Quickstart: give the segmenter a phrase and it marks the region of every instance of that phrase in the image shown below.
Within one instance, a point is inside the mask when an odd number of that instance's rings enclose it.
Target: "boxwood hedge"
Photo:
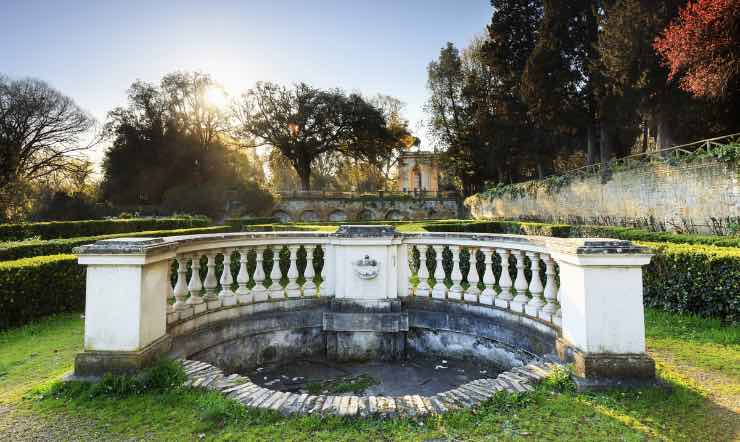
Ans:
[[[214,226],[202,228],[146,231],[140,232],[115,234],[50,240],[33,240],[16,242],[0,243],[0,261],[9,260],[13,260],[28,257],[48,255],[64,253],[71,253],[73,248],[82,245],[92,243],[99,240],[126,237],[167,236],[214,233],[219,233],[231,231],[231,226]]]
[[[695,313],[700,315],[720,318],[729,323],[737,323],[740,317],[740,249],[701,245],[648,242],[637,242],[641,245],[651,247],[655,252],[655,256],[643,272],[644,300],[646,305],[670,311]]]
[[[64,254],[29,258],[12,261],[0,262],[0,329],[22,325],[34,319],[60,312],[71,311],[80,311],[84,310],[85,286],[85,267],[78,265],[74,255]]]
[[[57,221],[33,223],[9,224],[0,224],[0,241],[6,241],[21,240],[36,237],[44,239],[69,238],[87,236],[93,236],[109,234],[136,232],[148,230],[163,230],[184,228],[205,227],[211,224],[209,219],[201,217],[175,217],[171,218],[147,218],[71,221]]]

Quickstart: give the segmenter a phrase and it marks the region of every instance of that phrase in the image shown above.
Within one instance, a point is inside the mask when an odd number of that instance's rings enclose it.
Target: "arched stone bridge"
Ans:
[[[441,219],[463,217],[460,197],[454,193],[386,193],[380,192],[374,193],[328,192],[315,191],[317,192],[280,192],[280,198],[274,207],[271,215],[283,222],[351,221]]]

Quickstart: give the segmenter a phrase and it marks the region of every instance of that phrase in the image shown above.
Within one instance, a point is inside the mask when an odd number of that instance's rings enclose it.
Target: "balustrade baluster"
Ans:
[[[558,301],[557,309],[553,316],[552,321],[556,326],[561,326],[562,322],[561,303],[560,305],[563,294],[563,288],[562,283],[558,289],[556,297],[557,303]]]
[[[178,264],[177,275],[177,280],[173,292],[176,300],[173,306],[178,311],[184,310],[187,306],[188,285],[186,281],[187,277],[187,258],[182,256],[177,256],[176,260]]]
[[[306,257],[306,267],[304,272],[304,276],[305,280],[303,287],[303,297],[312,297],[316,296],[317,292],[317,287],[315,281],[315,271],[313,261],[314,257],[315,245],[305,245]]]
[[[445,273],[443,267],[443,254],[444,246],[432,246],[435,252],[436,266],[435,265],[434,275],[435,283],[432,290],[432,297],[436,299],[445,299],[446,297],[447,288],[445,284]]]
[[[531,268],[531,278],[528,290],[531,295],[531,298],[525,307],[525,311],[529,316],[537,317],[539,311],[545,303],[542,297],[544,289],[541,281],[540,266],[540,253],[527,252],[527,256],[530,258]]]
[[[407,296],[415,296],[416,292],[416,289],[412,281],[415,273],[418,279],[418,275],[419,269],[416,269],[416,273],[414,270],[414,245],[407,245],[406,248],[407,251],[406,256],[407,264],[409,269],[408,288]]]
[[[221,301],[221,306],[228,306],[235,305],[237,301],[236,296],[232,289],[233,282],[233,277],[231,271],[231,257],[232,249],[226,249],[222,251],[223,259],[223,266],[222,273],[220,278],[221,290],[218,296]]]
[[[172,266],[175,261],[176,260],[172,259],[168,260],[167,271],[167,283],[165,296],[167,305],[167,313],[174,313],[176,309],[175,310],[174,302],[170,301],[176,301],[174,294],[174,290],[171,281],[171,274]],[[168,318],[170,317],[168,314]]]
[[[517,273],[514,283],[514,288],[516,292],[516,295],[510,303],[510,308],[517,312],[524,312],[524,306],[529,302],[529,298],[526,293],[529,285],[525,275],[525,267],[524,252],[518,249],[515,253]]]
[[[269,296],[271,300],[276,299],[285,299],[284,290],[281,284],[282,273],[280,269],[280,253],[283,247],[275,245],[272,249],[273,251],[273,266],[270,274],[271,284],[269,288]]]
[[[469,258],[469,266],[467,278],[469,285],[464,294],[464,301],[472,303],[478,303],[478,298],[481,292],[478,286],[480,279],[477,267],[477,249],[470,247],[468,249],[470,257]]]
[[[188,287],[190,294],[186,304],[193,305],[196,313],[204,310],[204,299],[200,296],[203,292],[203,286],[200,275],[200,255],[196,254],[191,257],[191,276]]]
[[[248,304],[252,302],[248,286],[249,280],[249,276],[247,264],[248,264],[248,254],[249,250],[246,248],[239,249],[240,260],[239,258],[240,264],[236,280],[238,287],[236,292],[237,298],[237,302],[240,304]]]
[[[292,298],[301,296],[301,288],[297,281],[299,275],[297,267],[297,253],[300,246],[298,245],[292,245],[288,247],[290,256],[289,257],[289,266],[287,274],[288,283],[285,289],[287,296]]]
[[[426,255],[427,255],[428,246],[424,245],[420,245],[418,248],[420,257],[418,274],[419,282],[416,288],[415,295],[419,297],[429,297],[430,293],[429,278],[429,273],[427,265]]]
[[[334,294],[331,291],[331,286],[327,283],[326,279],[328,274],[327,267],[331,261],[329,257],[331,253],[331,245],[327,244],[323,244],[316,247],[321,249],[323,259],[321,263],[321,267],[317,273],[318,277],[318,282],[316,283],[318,296],[330,296]],[[323,293],[326,291],[328,293]]]
[[[213,308],[217,308],[221,306],[218,296],[218,280],[216,276],[216,253],[214,252],[206,252],[207,260],[207,272],[203,284],[206,294],[204,298],[209,309]]]
[[[495,305],[498,307],[507,309],[509,308],[509,304],[513,297],[511,293],[512,283],[511,277],[509,273],[509,259],[510,253],[508,249],[497,249],[496,251],[501,259],[501,273],[499,277],[499,286],[501,290],[495,299]]]
[[[556,278],[555,264],[553,258],[548,254],[542,254],[542,258],[545,263],[546,269],[545,273],[546,275],[546,281],[544,291],[545,304],[539,312],[539,317],[544,320],[548,321],[552,321],[552,316],[557,310],[557,305],[555,302],[558,290]]]
[[[264,255],[265,247],[260,246],[256,248],[256,264],[253,276],[255,283],[254,287],[252,288],[253,302],[262,302],[268,300],[267,288],[264,285],[265,275],[263,258],[264,260]]]
[[[492,260],[493,249],[485,247],[481,249],[484,255],[484,267],[483,282],[485,286],[484,290],[479,294],[479,303],[486,305],[493,305],[496,293],[493,287],[495,284],[495,276],[492,268],[493,258]]]
[[[460,252],[461,248],[458,246],[450,246],[452,254],[452,268],[451,275],[452,285],[448,292],[448,299],[462,300],[463,288],[461,284],[463,276],[460,267]]]

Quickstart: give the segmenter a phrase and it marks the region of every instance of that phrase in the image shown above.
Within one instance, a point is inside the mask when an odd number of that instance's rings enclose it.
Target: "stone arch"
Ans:
[[[335,210],[329,213],[328,220],[331,221],[346,221],[348,218],[345,212],[344,212],[340,210]]]
[[[391,220],[396,221],[403,220],[404,218],[403,214],[398,210],[394,209],[392,209],[387,212],[385,216],[385,220]]]
[[[288,212],[281,210],[277,210],[272,213],[272,217],[278,219],[280,223],[284,223],[291,222],[292,218]]]
[[[303,222],[316,222],[320,221],[320,217],[318,213],[316,211],[312,210],[305,210],[301,215],[300,220]]]
[[[370,221],[375,220],[375,215],[373,211],[369,209],[365,208],[360,211],[357,216],[357,220],[362,221]]]

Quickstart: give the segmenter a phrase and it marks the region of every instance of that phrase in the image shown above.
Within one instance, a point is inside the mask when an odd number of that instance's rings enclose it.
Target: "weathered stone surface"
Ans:
[[[588,220],[607,217],[617,219],[631,219],[650,218],[671,221],[677,225],[690,218],[698,225],[702,225],[708,216],[719,218],[736,216],[740,208],[740,183],[736,178],[736,172],[720,162],[711,161],[676,165],[650,163],[640,168],[615,172],[605,184],[599,175],[573,181],[554,192],[542,186],[534,196],[529,194],[498,198],[491,200],[477,196],[465,200],[475,218],[496,218],[537,217],[545,219],[565,220],[575,216]]]

